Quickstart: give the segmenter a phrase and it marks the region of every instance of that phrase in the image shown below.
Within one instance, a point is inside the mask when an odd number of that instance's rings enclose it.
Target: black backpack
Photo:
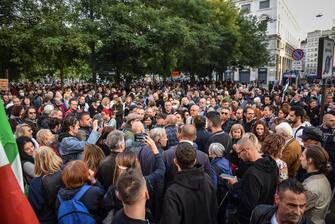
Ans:
[[[217,176],[217,190],[216,192],[217,200],[219,207],[221,207],[229,192],[230,187],[226,180],[220,177],[220,173],[221,175],[222,173],[220,169],[217,165],[213,164],[212,167],[214,170]]]

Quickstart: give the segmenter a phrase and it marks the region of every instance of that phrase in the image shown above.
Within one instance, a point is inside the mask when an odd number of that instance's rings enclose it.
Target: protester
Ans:
[[[316,145],[308,145],[305,150],[304,150],[300,159],[302,167],[308,172],[304,175],[304,179],[303,184],[306,190],[307,190],[306,194],[307,198],[306,203],[306,208],[305,212],[306,216],[310,218],[312,223],[317,224],[321,224],[325,223],[325,219],[332,196],[330,184],[325,175],[329,172],[330,168],[329,159],[328,153],[320,146]]]
[[[208,139],[210,138],[211,134],[211,133],[206,130],[206,118],[202,116],[196,116],[195,118],[194,116],[194,121],[193,125],[195,126],[196,130],[196,138],[195,142],[197,145],[199,150],[205,153],[208,152],[208,148],[205,147],[208,147]]]
[[[21,162],[25,183],[29,185],[32,178],[36,177],[34,170],[35,168],[35,159],[34,161],[35,153],[35,148],[31,138],[24,136],[22,136],[16,139],[16,141],[18,146]]]
[[[86,144],[95,144],[98,140],[100,136],[100,134],[98,131],[98,121],[94,121],[92,127],[92,131],[87,140],[88,141],[83,141],[79,140],[76,136],[78,133],[79,128],[79,124],[78,120],[74,117],[72,116],[68,116],[64,121],[63,126],[64,132],[59,135],[59,151],[65,165],[69,161],[81,158],[82,158],[82,153]]]
[[[50,146],[57,152],[58,148],[64,164],[75,159],[82,159],[85,145],[92,144],[99,146],[107,157],[98,165],[103,156],[93,156],[97,150],[85,150],[86,160],[106,191],[113,183],[116,156],[126,149],[134,152],[144,176],[152,175],[155,165],[155,156],[147,144],[142,142],[147,134],[154,138],[154,143],[164,160],[166,167],[165,183],[159,181],[153,186],[148,186],[149,200],[141,200],[141,206],[146,202],[150,211],[144,217],[152,222],[160,222],[164,193],[173,182],[177,174],[177,168],[174,162],[176,148],[182,143],[188,142],[194,148],[196,155],[196,166],[203,166],[206,173],[215,181],[213,170],[217,162],[227,159],[224,164],[230,163],[232,174],[238,177],[238,183],[224,201],[220,201],[220,213],[230,214],[234,207],[249,213],[250,209],[243,209],[245,199],[234,200],[234,196],[238,196],[237,192],[253,197],[253,193],[248,194],[237,185],[247,186],[242,182],[248,182],[248,170],[252,168],[256,170],[257,161],[271,157],[273,164],[280,159],[287,164],[289,177],[301,178],[303,169],[299,169],[302,147],[309,148],[312,144],[324,147],[330,156],[330,161],[334,164],[334,127],[333,95],[330,91],[326,95],[326,114],[320,127],[305,128],[310,123],[318,125],[321,92],[319,84],[302,82],[297,85],[292,85],[285,93],[279,82],[269,89],[258,86],[256,82],[247,84],[231,81],[217,81],[199,80],[195,83],[187,80],[173,80],[158,81],[150,77],[150,82],[146,78],[125,83],[121,80],[119,84],[105,82],[100,79],[94,84],[81,81],[66,80],[63,87],[57,80],[52,85],[39,83],[10,83],[9,92],[2,95],[14,126],[17,136],[26,136],[32,140],[36,148],[40,145]],[[262,158],[254,161],[248,156],[252,150],[239,151],[238,141],[245,135]],[[285,137],[285,144],[280,158],[280,138],[265,141],[267,130]],[[218,189],[216,196],[221,195],[227,181],[221,178],[213,186]],[[98,218],[99,222],[104,218],[106,210],[99,207]],[[115,129],[122,133],[110,139],[108,137]],[[267,145],[262,156],[258,142]],[[223,145],[209,151],[209,145]],[[332,183],[335,183],[334,172],[329,177]],[[112,127],[102,127],[112,122]],[[257,184],[255,192],[261,191]],[[268,194],[266,204],[271,202]],[[272,181],[274,175],[266,179]],[[286,117],[292,126],[285,122]],[[223,223],[231,220],[222,220],[218,220]],[[163,129],[167,131],[167,136],[163,133]],[[301,146],[296,139],[301,139]],[[154,193],[150,193],[151,189],[155,189]],[[192,125],[181,126],[186,123]],[[34,141],[35,136],[39,142]],[[261,172],[260,176],[267,174]],[[244,129],[249,133],[245,134]],[[281,180],[285,178],[281,175]]]
[[[218,187],[218,179],[220,178],[220,174],[224,173],[225,174],[232,175],[232,173],[230,161],[225,158],[226,154],[226,151],[223,145],[219,143],[212,143],[209,147],[209,157],[211,160],[211,175],[214,185],[216,191]]]
[[[287,164],[288,172],[289,177],[293,177],[299,169],[300,165],[300,157],[302,152],[301,147],[298,141],[292,136],[293,132],[291,126],[286,122],[284,122],[275,127],[276,134],[278,134],[285,138],[285,145],[282,153],[282,157],[281,159]]]
[[[153,128],[149,133],[150,138],[155,142],[156,146],[161,154],[163,151],[167,149],[168,137],[166,131],[166,129],[162,128]]]
[[[88,168],[94,172],[96,174],[98,168],[100,163],[105,157],[104,153],[99,146],[92,144],[87,144],[84,146],[83,157],[83,161],[87,164]]]
[[[122,132],[118,130],[113,130],[115,131],[110,132],[107,137],[105,143],[108,148],[109,148],[110,152],[110,153],[106,158],[102,160],[97,171],[96,177],[104,187],[105,190],[107,190],[109,186],[113,183],[113,179],[115,167],[115,159],[116,157],[119,153],[124,151],[125,147],[124,136],[123,132]]]
[[[149,224],[146,214],[146,203],[149,198],[149,195],[146,182],[143,176],[140,172],[133,169],[130,169],[121,174],[119,177],[115,187],[117,194],[118,199],[122,201],[123,208],[117,212],[113,218],[112,224]]]
[[[269,131],[268,128],[265,123],[261,121],[257,121],[254,126],[253,130],[253,134],[255,134],[258,139],[259,143],[262,144],[262,143],[267,136],[269,135]]]
[[[195,146],[194,141],[196,138],[196,130],[194,126],[192,125],[185,125],[180,128],[179,135],[179,143],[177,146],[174,146],[163,152],[163,158],[166,168],[166,172],[165,179],[166,187],[173,182],[174,179],[177,172],[177,169],[174,162],[176,147],[177,148],[179,144],[185,142],[191,144],[189,145]],[[208,155],[203,152],[199,150],[195,150],[196,154],[196,163],[203,166],[206,173],[209,175],[211,174],[210,168],[210,164],[209,160]]]
[[[208,140],[208,142],[207,144],[209,145],[216,142],[220,143],[224,146],[228,153],[232,151],[232,141],[229,135],[223,131],[221,125],[220,114],[217,112],[212,111],[214,112],[212,112],[208,112],[206,115],[208,123],[208,128],[211,130],[212,134]]]
[[[175,157],[174,162],[177,167],[178,171],[175,177],[175,181],[168,188],[164,196],[161,223],[166,224],[172,223],[179,224],[216,223],[217,211],[217,202],[214,187],[208,175],[204,172],[203,167],[195,167],[196,161],[196,152],[191,143],[183,142],[177,145],[175,152]]]
[[[275,197],[275,201],[274,206],[270,205],[257,205],[253,211],[251,219],[249,224],[258,224],[279,223],[302,224],[306,224],[310,223],[309,219],[305,215],[304,213],[306,205],[306,195],[304,187],[301,183],[294,179],[285,180],[279,184]]]
[[[127,151],[118,154],[115,159],[115,169],[112,184],[109,188],[106,194],[104,201],[105,206],[108,211],[112,209],[116,212],[122,208],[122,204],[117,200],[115,192],[115,187],[118,180],[119,176],[123,173],[128,169],[135,169],[141,173],[141,166],[137,157],[136,153]],[[160,190],[155,187],[159,186],[157,182],[163,181],[164,178],[165,168],[163,161],[159,152],[154,142],[151,138],[147,137],[145,141],[148,145],[152,151],[154,155],[155,161],[153,169],[153,172],[145,176],[145,179],[147,183],[148,193],[149,191],[150,198],[153,198],[153,194],[159,194]],[[149,209],[153,210],[159,201],[151,201]],[[151,219],[156,220],[158,219],[155,212],[151,218]]]
[[[87,216],[81,216],[87,223],[92,221],[92,219],[99,223],[105,215],[101,212],[103,211],[102,202],[104,194],[103,188],[97,180],[95,179],[93,171],[89,170],[85,162],[79,160],[75,160],[69,162],[65,167],[62,173],[62,180],[64,184],[64,187],[60,188],[56,202],[56,209],[58,212],[58,223],[66,223],[72,221],[83,221],[82,219],[80,220],[74,219],[78,217],[75,217],[76,213],[83,213]],[[78,200],[85,206],[88,211],[86,214],[77,207],[73,207],[72,210],[67,210],[67,208],[62,204],[70,200]]]
[[[267,155],[271,156],[276,162],[278,167],[279,173],[279,178],[280,182],[286,179],[288,179],[288,171],[287,164],[283,161],[281,160],[283,148],[285,144],[285,139],[281,135],[275,134],[270,134],[265,138],[261,149],[264,154]]]
[[[272,205],[277,184],[279,180],[278,168],[275,160],[268,156],[262,157],[259,152],[254,142],[247,137],[244,137],[237,143],[235,151],[242,160],[247,161],[253,162],[245,172],[243,176],[241,181],[239,181],[235,178],[236,179],[228,179],[228,183],[232,185],[237,197],[239,199],[239,203],[237,206],[237,211],[236,218],[239,223],[244,223],[248,222],[251,216],[252,211],[255,206],[259,204],[265,204]]]
[[[51,148],[46,146],[43,146],[36,150],[35,157],[35,173],[36,177],[31,180],[28,193],[29,191],[28,199],[34,210],[39,219],[40,223],[57,223],[57,216],[55,206],[58,191],[62,185],[61,170],[62,160],[54,152]]]

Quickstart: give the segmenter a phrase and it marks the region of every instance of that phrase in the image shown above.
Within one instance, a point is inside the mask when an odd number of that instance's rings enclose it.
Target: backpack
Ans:
[[[73,199],[67,200],[63,200],[59,194],[58,195],[57,197],[60,202],[60,206],[58,212],[58,224],[75,224],[80,223],[91,224],[95,224],[96,222],[95,220],[89,212],[85,205],[80,201],[79,201],[82,196],[89,190],[90,186],[86,184],[74,195]]]
[[[218,166],[214,164],[213,163],[212,167],[214,170],[217,176],[217,193],[216,191],[217,201],[220,208],[226,198],[229,192],[230,188],[228,184],[224,179],[220,177],[220,175],[222,172]]]

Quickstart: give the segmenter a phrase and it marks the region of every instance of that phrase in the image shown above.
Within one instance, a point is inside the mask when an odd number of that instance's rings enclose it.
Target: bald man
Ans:
[[[209,176],[210,174],[210,164],[209,160],[208,155],[197,149],[198,148],[197,146],[194,142],[196,138],[196,130],[194,126],[192,125],[185,125],[181,127],[181,128],[178,135],[179,140],[179,144],[185,142],[192,144],[196,151],[196,166],[203,166],[205,171]],[[174,179],[175,176],[177,171],[175,164],[174,165],[175,152],[178,145],[176,145],[163,152],[163,159],[165,163],[166,167],[166,173],[165,178],[167,185],[167,186],[171,184]]]
[[[328,153],[329,154],[332,167],[335,167],[335,112],[333,111],[332,111],[324,115],[322,124],[319,129],[323,132],[324,136],[324,141],[323,146],[324,148]],[[330,180],[332,188],[333,187],[335,186],[335,174],[334,170],[333,170],[330,175]]]

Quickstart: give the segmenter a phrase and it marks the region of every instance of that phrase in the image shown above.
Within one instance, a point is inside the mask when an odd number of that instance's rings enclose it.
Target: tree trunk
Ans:
[[[96,45],[94,41],[93,40],[90,44],[91,52],[91,64],[92,74],[93,82],[95,85],[97,80],[96,67]],[[94,22],[94,11],[93,4],[94,4],[92,0],[90,0],[89,11],[89,16],[91,21]]]
[[[91,51],[91,64],[92,76],[93,82],[95,85],[97,80],[96,67],[96,51],[95,44],[93,41],[90,45]]]
[[[60,69],[60,73],[61,83],[61,88],[63,92],[64,89],[64,70],[63,65]]]

